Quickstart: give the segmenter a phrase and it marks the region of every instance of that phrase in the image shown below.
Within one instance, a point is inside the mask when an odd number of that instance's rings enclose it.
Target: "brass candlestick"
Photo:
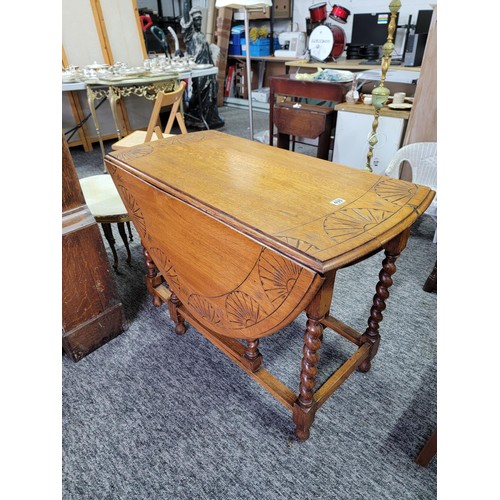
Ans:
[[[388,28],[388,38],[382,49],[383,53],[381,64],[381,77],[379,86],[374,89],[372,93],[372,103],[375,109],[374,118],[372,125],[372,131],[368,139],[369,147],[366,165],[364,170],[372,172],[371,162],[373,154],[373,150],[378,141],[376,134],[378,126],[380,111],[387,101],[391,91],[384,86],[387,72],[389,68],[391,60],[391,55],[394,50],[394,45],[393,40],[396,27],[396,16],[401,7],[401,2],[398,0],[392,0],[389,5],[391,16]]]

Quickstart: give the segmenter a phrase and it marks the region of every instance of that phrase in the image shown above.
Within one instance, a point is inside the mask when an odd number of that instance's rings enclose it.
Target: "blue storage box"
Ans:
[[[250,56],[270,56],[270,38],[264,39],[258,39],[254,42],[250,40]],[[242,39],[242,55],[246,55],[246,46],[245,39]]]
[[[234,33],[232,32],[230,36],[229,44],[240,45],[241,45],[242,35],[242,33]]]
[[[228,48],[228,55],[242,55],[242,48],[241,44],[237,44],[237,45],[230,42]]]

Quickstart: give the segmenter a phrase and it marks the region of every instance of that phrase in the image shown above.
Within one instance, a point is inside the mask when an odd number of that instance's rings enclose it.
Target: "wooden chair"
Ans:
[[[186,85],[185,81],[181,81],[179,87],[175,90],[171,92],[159,92],[155,100],[155,102],[148,126],[146,131],[141,130],[137,130],[120,140],[111,145],[113,150],[118,150],[146,143],[175,135],[170,133],[176,119],[182,134],[188,133],[180,108],[184,92]],[[160,126],[160,113],[162,108],[171,106],[170,115],[163,133]]]
[[[337,116],[335,109],[335,104],[345,101],[345,95],[350,89],[352,83],[344,82],[326,82],[310,80],[306,81],[297,79],[292,75],[277,75],[269,78],[270,95],[269,124],[269,144],[272,145],[276,127],[278,137],[277,146],[289,150],[291,138],[292,150],[295,150],[295,143],[302,142],[300,138],[309,139],[317,139],[317,157],[328,160],[330,151],[333,146],[332,136],[336,126]],[[305,100],[312,99],[316,102],[323,102],[328,105],[320,105],[307,104]],[[280,102],[281,98],[286,98],[286,101]]]
[[[311,139],[318,139],[317,153],[317,157],[327,160],[329,154],[332,130],[336,120],[336,111],[331,107],[297,103],[293,102],[283,102],[274,105],[274,113],[273,120],[278,132],[277,148],[289,149],[290,141],[290,137],[293,137],[293,144],[295,147],[295,137],[303,137]]]
[[[118,230],[127,252],[127,262],[130,266],[131,260],[131,253],[125,229],[125,222],[127,225],[129,239],[133,240],[130,223],[130,218],[113,181],[110,175],[106,174],[96,175],[80,179],[80,184],[87,206],[94,217],[97,223],[101,224],[105,237],[109,244],[114,258],[113,268],[118,272],[118,257],[115,246],[115,241],[112,230],[111,224],[117,224]]]

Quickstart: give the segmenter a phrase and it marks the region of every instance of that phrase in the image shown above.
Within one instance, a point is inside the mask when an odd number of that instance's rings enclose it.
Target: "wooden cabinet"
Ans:
[[[85,202],[67,142],[63,135],[62,142],[62,314],[62,346],[65,353],[76,362],[85,356],[121,333],[125,327],[125,318],[122,304],[117,293],[116,287],[99,229]]]
[[[430,25],[429,32],[422,63],[420,75],[415,92],[414,105],[411,111],[407,129],[404,141],[404,145],[418,142],[437,142],[437,6],[433,6],[434,10]]]

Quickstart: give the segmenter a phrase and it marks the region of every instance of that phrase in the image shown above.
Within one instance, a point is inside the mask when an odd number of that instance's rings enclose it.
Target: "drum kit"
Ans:
[[[307,23],[312,29],[310,33],[308,46],[310,54],[312,60],[324,61],[331,56],[334,60],[340,56],[344,51],[346,46],[346,35],[344,30],[339,26],[333,24],[325,23],[328,17],[341,24],[346,24],[350,11],[339,5],[333,5],[331,12],[328,14],[326,1],[313,4],[309,7],[310,19]]]

